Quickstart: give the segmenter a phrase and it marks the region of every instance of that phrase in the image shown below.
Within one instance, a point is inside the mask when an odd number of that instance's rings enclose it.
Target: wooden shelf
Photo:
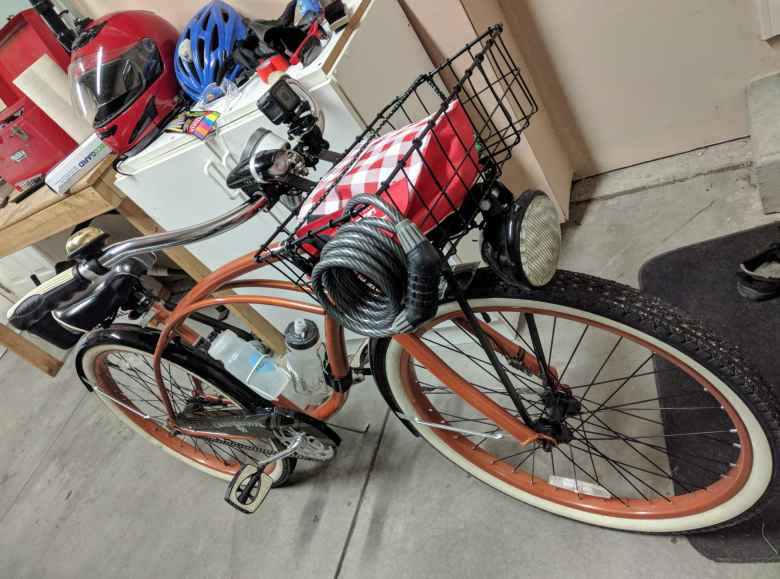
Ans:
[[[62,196],[45,187],[19,203],[10,205],[0,211],[0,257],[6,256],[61,232],[72,228],[76,225],[115,209],[143,235],[156,233],[162,230],[159,225],[113,185],[116,175],[110,168],[112,159],[108,158],[74,187],[69,195]],[[62,363],[35,344],[0,323],[0,342],[21,357],[44,372],[52,376],[56,375]],[[284,339],[280,332],[249,305],[234,305],[229,308],[245,322],[273,351],[284,352]],[[209,274],[210,270],[184,247],[167,249],[167,254],[184,270],[197,281]]]
[[[69,195],[59,195],[46,186],[43,187],[19,203],[10,203],[0,211],[0,257],[4,257],[90,219],[114,209],[119,205],[121,199],[112,188],[106,186],[99,180],[113,160],[109,157],[74,186]]]

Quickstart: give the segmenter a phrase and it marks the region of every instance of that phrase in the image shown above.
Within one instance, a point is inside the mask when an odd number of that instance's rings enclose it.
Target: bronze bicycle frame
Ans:
[[[153,363],[154,373],[168,417],[168,423],[171,428],[183,431],[176,423],[175,412],[163,380],[161,368],[161,355],[176,333],[186,332],[185,319],[194,312],[219,305],[246,304],[277,307],[324,316],[325,337],[324,342],[333,378],[345,379],[350,372],[342,326],[333,318],[327,315],[321,306],[292,299],[266,295],[240,295],[214,296],[219,291],[242,288],[263,288],[305,293],[304,289],[291,282],[268,279],[238,280],[242,276],[257,271],[280,259],[274,257],[260,258],[253,252],[227,263],[197,283],[170,314],[163,316],[161,334],[154,353]],[[423,365],[438,379],[471,406],[524,445],[537,441],[540,435],[496,403],[453,370],[414,333],[393,336],[400,346]],[[275,403],[279,406],[305,413],[316,419],[325,421],[341,409],[347,401],[347,393],[335,391],[320,405],[300,408],[281,396]],[[502,342],[494,341],[499,349],[523,353],[523,349],[505,338]],[[208,437],[214,434],[188,430],[187,435]],[[267,250],[271,255],[274,247]]]

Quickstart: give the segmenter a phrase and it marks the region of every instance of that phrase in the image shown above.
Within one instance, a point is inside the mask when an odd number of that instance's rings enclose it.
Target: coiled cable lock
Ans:
[[[384,214],[383,218],[369,216],[343,224],[322,249],[319,260],[311,275],[311,284],[316,296],[327,312],[347,329],[368,337],[384,337],[409,332],[435,315],[438,304],[439,283],[441,275],[441,260],[439,252],[411,221],[404,217],[392,206],[375,196],[358,195],[347,203],[342,215],[354,214],[354,209],[362,205],[374,207]]]

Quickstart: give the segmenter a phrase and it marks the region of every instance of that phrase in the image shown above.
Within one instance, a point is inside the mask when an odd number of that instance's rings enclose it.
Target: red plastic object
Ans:
[[[48,54],[63,70],[67,70],[70,59],[69,55],[59,43],[54,35],[36,11],[32,9],[27,9],[14,16],[0,29],[0,97],[6,105],[12,104],[25,95],[12,83],[14,79],[43,55]]]
[[[12,106],[0,112],[0,177],[20,191],[24,191],[38,186],[42,183],[47,171],[75,148],[78,144],[25,96]]]
[[[21,12],[9,20],[0,30],[0,98],[7,106],[0,114],[0,177],[21,191],[34,188],[41,184],[46,172],[71,152],[78,145],[61,128],[14,85],[13,81],[43,55],[49,55],[63,70],[67,69],[70,58],[46,24],[34,9],[29,9]]]
[[[321,33],[318,21],[314,20],[310,25],[307,31],[306,37],[304,39],[290,58],[290,64],[295,65],[299,63],[302,51],[307,45],[310,42],[314,39],[318,39],[321,37]]]
[[[260,62],[256,70],[257,73],[263,82],[270,84],[269,81],[271,74],[278,72],[284,72],[289,68],[289,64],[284,56],[277,54]]]
[[[42,183],[47,171],[62,160],[76,147],[77,143],[14,85],[14,80],[45,53],[65,71],[71,57],[59,43],[47,25],[34,9],[24,10],[12,18],[0,30],[0,97],[7,106],[0,114],[0,177],[20,191],[35,188]]]
[[[297,237],[304,237],[313,230],[323,229],[319,233],[324,237],[335,235],[336,227],[327,228],[334,218],[341,216],[346,204],[356,196],[365,194],[383,197],[404,216],[416,224],[423,233],[427,233],[460,208],[479,175],[480,167],[476,146],[476,140],[469,117],[460,100],[454,99],[429,131],[428,124],[433,115],[380,136],[367,143],[360,143],[324,176],[302,206],[299,213],[300,225],[296,232]],[[362,213],[362,217],[384,217],[380,210],[372,208]],[[310,245],[303,245],[314,256],[318,250]]]

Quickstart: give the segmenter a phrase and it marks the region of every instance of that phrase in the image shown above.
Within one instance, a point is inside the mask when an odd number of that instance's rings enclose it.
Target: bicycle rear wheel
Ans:
[[[193,437],[172,431],[167,424],[167,415],[154,376],[152,361],[158,333],[144,330],[136,326],[116,326],[94,333],[78,353],[77,370],[99,393],[99,398],[123,423],[170,455],[196,469],[223,480],[230,480],[242,464],[252,464],[282,448],[272,441],[255,439],[237,440]],[[235,379],[209,361],[183,351],[181,346],[172,345],[164,353],[161,365],[164,383],[169,392],[174,409],[179,413],[192,401],[216,404],[223,411],[233,411],[238,415],[244,414],[245,410],[237,399],[226,392],[225,385],[234,383]],[[283,486],[296,467],[296,458],[287,458],[267,466],[265,471],[274,481],[274,486]]]
[[[569,272],[560,272],[551,284],[542,289],[524,290],[503,285],[489,270],[480,270],[466,297],[477,314],[505,338],[533,353],[527,315],[538,327],[546,359],[565,393],[578,402],[564,421],[572,439],[548,449],[537,443],[526,448],[457,396],[393,340],[375,341],[371,357],[377,381],[392,394],[398,408],[420,435],[446,457],[477,478],[512,497],[554,513],[594,525],[641,532],[681,532],[718,529],[753,517],[768,503],[778,481],[780,427],[777,400],[733,349],[678,311],[621,284]],[[463,328],[463,314],[455,302],[441,304],[437,316],[417,332],[423,342],[481,392],[517,417],[518,413],[472,333]],[[497,349],[497,353],[533,420],[551,421],[554,408],[540,377],[529,365]],[[664,373],[675,377],[676,390],[660,389],[655,379]],[[433,428],[419,422],[442,425],[450,429]]]

